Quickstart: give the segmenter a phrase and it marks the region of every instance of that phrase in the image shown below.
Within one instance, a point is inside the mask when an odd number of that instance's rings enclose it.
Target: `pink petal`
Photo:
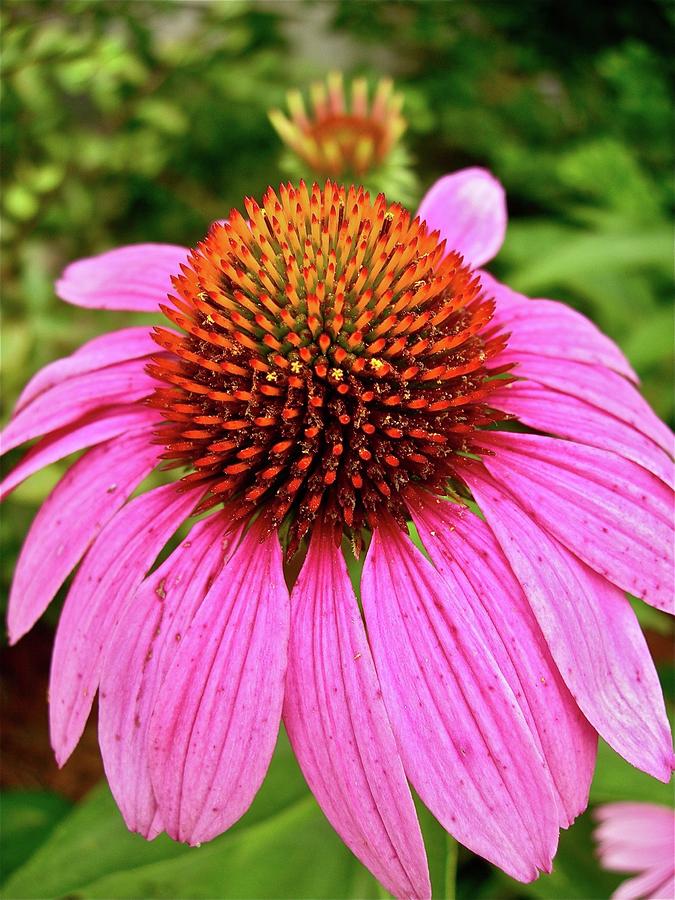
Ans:
[[[293,612],[284,712],[285,724],[298,761],[310,787],[331,824],[354,853],[395,897],[431,897],[426,856],[417,817],[384,704],[361,616],[340,549],[335,546],[330,529],[315,526],[309,552],[291,598]]]
[[[623,882],[612,894],[611,900],[651,900],[672,900],[675,895],[675,878],[672,872],[672,865],[667,864],[655,870],[650,870],[636,877]]]
[[[579,443],[614,452],[640,465],[672,487],[674,482],[674,472],[673,461],[651,440],[631,426],[598,408],[574,397],[529,381],[516,381],[493,393],[490,402],[497,408],[518,417],[520,421],[535,429],[557,435]]]
[[[156,703],[161,701],[161,686],[180,645],[181,640],[213,581],[233,551],[240,535],[239,530],[225,534],[230,524],[228,513],[219,513],[197,523],[186,538],[162,565],[141,584],[119,622],[108,644],[99,690],[99,741],[109,784],[129,829],[150,838],[164,828],[158,825],[159,816],[150,777],[147,746],[150,717]]]
[[[124,435],[98,446],[79,459],[68,471],[43,503],[34,520],[23,545],[17,564],[9,598],[8,625],[11,644],[15,642],[29,630],[48,606],[65,580],[104,526],[116,513],[136,487],[154,467],[159,449],[150,442],[148,433],[143,432],[135,435]]]
[[[486,295],[496,300],[496,309],[493,321],[510,334],[508,345],[499,362],[504,362],[523,353],[540,357],[564,359],[607,367],[635,382],[639,380],[620,348],[584,315],[560,302],[546,299],[531,299],[499,282],[487,272],[481,270],[480,277]]]
[[[289,600],[282,569],[281,552],[276,535],[266,538],[259,522],[254,524],[203,600],[170,665],[150,723],[149,754],[152,783],[165,829],[172,838],[194,845],[215,837],[236,822],[250,805],[267,771],[279,731],[289,632]]]
[[[52,743],[59,765],[63,765],[79,740],[97,690],[104,653],[112,631],[127,603],[165,543],[188,516],[200,498],[200,494],[194,491],[178,492],[173,483],[155,489],[134,499],[107,523],[90,549],[74,580],[65,602],[55,637],[50,680],[50,727]]]
[[[63,381],[76,375],[82,375],[121,362],[149,355],[158,352],[158,345],[153,341],[148,327],[134,327],[101,335],[86,343],[70,356],[54,361],[37,372],[24,388],[16,404],[14,415],[38,396]]]
[[[633,463],[608,452],[570,442],[542,436],[510,433],[491,433],[480,441],[496,455],[485,457],[485,465],[494,477],[519,497],[519,503],[541,527],[546,529],[588,565],[615,584],[661,609],[673,610],[673,498],[672,491],[657,478]]]
[[[546,642],[522,590],[492,533],[485,523],[463,507],[420,494],[413,510],[413,518],[425,548],[455,596],[459,597],[474,617],[476,626],[487,640],[502,672],[508,680],[540,749],[548,764],[559,799],[561,827],[568,827],[586,807],[596,759],[597,735],[585,719],[565,685],[551,656]]]
[[[49,433],[72,423],[94,410],[113,405],[130,404],[151,394],[159,383],[145,372],[142,360],[133,360],[88,373],[73,377],[47,390],[21,409],[10,421],[0,436],[0,445],[3,454],[35,437]]]
[[[160,303],[165,302],[168,294],[172,289],[171,276],[181,274],[180,266],[187,261],[188,249],[174,245],[149,243],[128,246],[112,250],[69,264],[56,284],[56,292],[61,299],[79,306],[101,309],[128,310],[135,312],[158,312]]]
[[[26,479],[48,465],[75,452],[101,443],[122,434],[129,434],[142,430],[148,434],[147,441],[151,441],[150,432],[159,418],[155,411],[139,405],[127,405],[110,408],[92,413],[84,417],[79,421],[51,433],[29,449],[21,461],[0,484],[0,500],[6,499],[7,495]]]
[[[428,191],[422,200],[417,214],[421,220],[426,222],[429,231],[440,231],[440,239],[445,240],[447,252],[456,251],[463,256],[467,264],[474,267],[484,264],[497,254],[504,240],[507,222],[507,215],[505,193],[501,183],[485,169],[473,167],[442,177]]]
[[[616,871],[628,872],[660,867],[670,862],[671,870],[675,870],[675,812],[672,808],[649,803],[609,803],[595,809],[594,816],[600,823],[594,832],[603,867]]]
[[[407,775],[421,798],[443,826],[462,843],[522,881],[535,879],[538,868],[548,870],[557,845],[558,813],[549,773],[513,694],[486,642],[460,598],[453,596],[444,580],[396,526],[381,519],[367,556],[362,579],[362,596],[370,642],[386,705]]]
[[[477,466],[464,472],[464,476],[523,588],[563,678],[587,719],[616,751],[635,766],[664,781],[670,777],[671,748],[670,733],[659,681],[638,622],[624,594],[578,560],[537,524],[507,489]]]
[[[518,364],[513,374],[579,399],[621,420],[646,436],[671,456],[673,455],[673,436],[665,424],[661,422],[635,388],[621,376],[605,368],[567,360],[547,359],[519,351],[510,352],[508,347],[503,356]]]

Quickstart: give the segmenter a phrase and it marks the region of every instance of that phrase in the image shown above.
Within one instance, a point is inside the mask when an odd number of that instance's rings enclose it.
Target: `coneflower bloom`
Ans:
[[[58,764],[64,764],[80,736],[98,688],[100,742],[108,779],[128,827],[150,838],[162,831],[195,845],[223,832],[245,812],[265,776],[282,718],[307,782],[337,833],[389,891],[401,897],[430,895],[427,862],[408,783],[445,828],[461,842],[525,882],[550,867],[559,834],[586,807],[599,733],[630,762],[663,781],[671,774],[671,742],[658,678],[625,590],[663,609],[671,604],[671,435],[637,393],[635,375],[618,348],[581,315],[552,300],[529,300],[475,270],[499,250],[507,220],[502,188],[487,172],[471,168],[440,180],[424,199],[417,218],[355,187],[284,185],[216,225],[194,250],[149,244],[111,251],[69,266],[56,287],[61,297],[80,306],[164,313],[174,327],[135,327],[98,338],[37,374],[22,394],[3,440],[5,450],[43,435],[3,484],[6,492],[46,463],[89,446],[43,504],[22,549],[10,598],[9,631],[13,642],[29,629],[80,560],[56,633],[50,688],[51,733]],[[151,569],[166,540],[196,511],[208,513],[159,567]],[[126,499],[158,462],[178,469],[175,482]],[[345,561],[366,554],[357,596]],[[413,522],[425,554],[408,535]]]
[[[595,831],[599,857],[603,868],[612,871],[626,873],[636,873],[636,877],[623,882],[612,895],[612,900],[672,900],[675,896],[675,811],[671,808],[649,803],[622,802],[607,804],[596,809],[594,814],[599,824]]]
[[[349,173],[355,176],[361,176],[384,162],[405,131],[406,123],[401,114],[403,103],[402,94],[395,92],[391,79],[380,79],[369,101],[367,81],[359,77],[351,83],[350,98],[346,96],[341,72],[332,72],[325,81],[316,82],[311,88],[309,109],[300,91],[295,90],[288,93],[287,99],[289,115],[278,109],[270,110],[270,120],[282,141],[316,173],[334,178]]]

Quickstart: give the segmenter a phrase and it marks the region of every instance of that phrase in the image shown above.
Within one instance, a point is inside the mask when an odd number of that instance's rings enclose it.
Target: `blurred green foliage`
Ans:
[[[673,6],[658,0],[620,0],[610,5],[558,0],[490,0],[354,2],[350,0],[210,0],[6,0],[2,8],[2,178],[3,398],[6,416],[22,384],[36,369],[97,333],[130,323],[133,317],[72,308],[56,300],[52,284],[67,261],[136,240],[195,244],[213,221],[283,177],[281,148],[265,114],[293,87],[302,88],[334,67],[372,80],[390,74],[406,97],[407,143],[423,190],[440,175],[466,165],[488,165],[506,185],[512,218],[505,247],[491,267],[500,278],[532,296],[553,296],[578,307],[620,343],[643,379],[645,395],[663,417],[672,420],[672,302],[670,92]],[[4,896],[258,896],[377,896],[377,888],[337,841],[314,806],[282,746],[267,791],[236,830],[197,852],[160,840],[150,845],[126,833],[108,795],[100,791],[71,813],[48,795],[14,795],[9,801],[10,868],[18,865]],[[564,835],[554,874],[527,887],[514,884],[468,853],[460,853],[460,899],[578,896],[580,877],[594,896],[605,896],[616,881],[598,872],[590,851],[587,820]],[[5,586],[29,521],[66,463],[35,477],[14,494],[1,521],[2,579]],[[594,798],[599,801],[649,790],[634,770],[603,752]],[[444,896],[445,837],[427,814],[424,823],[435,887]]]

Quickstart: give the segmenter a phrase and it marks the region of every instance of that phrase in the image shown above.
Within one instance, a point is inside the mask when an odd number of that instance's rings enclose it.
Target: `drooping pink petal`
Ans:
[[[99,740],[107,778],[128,828],[150,839],[160,831],[158,811],[151,782],[148,758],[148,733],[150,718],[156,703],[163,703],[162,683],[190,623],[218,573],[235,548],[240,535],[240,530],[227,531],[231,524],[228,513],[223,512],[198,522],[170,557],[140,585],[109,640],[99,688]]]
[[[331,530],[316,524],[307,557],[291,598],[292,614],[284,719],[295,754],[309,785],[327,817],[347,845],[395,897],[431,897],[431,890],[425,852],[415,810],[384,704],[361,616],[341,551],[334,543]]]
[[[96,409],[123,404],[130,404],[151,394],[157,385],[157,381],[145,372],[143,359],[120,363],[91,373],[75,376],[45,391],[24,407],[11,419],[0,436],[0,451],[5,453],[25,442],[41,435],[45,435],[72,423]]]
[[[4,500],[18,485],[44,467],[73,453],[98,444],[122,434],[130,434],[145,429],[150,443],[150,431],[159,418],[155,411],[141,405],[126,405],[109,408],[91,413],[74,423],[51,433],[29,449],[21,461],[0,484],[0,501]]]
[[[458,251],[464,258],[467,264],[474,267],[484,264],[494,257],[501,247],[506,233],[507,217],[505,193],[501,184],[490,172],[481,168],[471,167],[441,178],[428,190],[421,202],[417,214],[421,220],[426,222],[429,231],[440,231],[440,240],[445,240],[447,251]]]
[[[264,530],[255,522],[230,560],[214,581],[182,640],[167,672],[149,727],[149,754],[152,783],[164,826],[170,837],[193,845],[215,837],[237,821],[250,805],[267,771],[279,730],[289,634],[289,600],[282,569],[281,551],[276,534],[263,539]]]
[[[147,431],[119,437],[97,446],[82,457],[70,468],[44,502],[33,521],[19,556],[10,593],[8,611],[8,627],[11,644],[15,642],[29,630],[48,606],[65,580],[102,529],[126,501],[136,487],[154,467],[160,449],[151,443]]]
[[[180,266],[187,261],[188,249],[176,245],[148,243],[128,246],[112,250],[69,264],[56,284],[56,292],[61,299],[79,306],[101,309],[128,310],[135,312],[158,312],[160,303],[165,302],[168,292],[172,289],[171,276],[180,274]]]
[[[514,353],[518,356],[523,353],[539,357],[560,359],[607,367],[637,383],[638,378],[630,364],[618,346],[584,315],[560,302],[547,299],[531,299],[499,282],[487,272],[481,270],[480,277],[486,295],[496,300],[496,308],[493,321],[510,334],[508,345],[500,361],[511,361]]]
[[[633,427],[587,402],[531,381],[515,381],[492,393],[490,402],[497,408],[516,416],[530,427],[580,443],[614,452],[640,465],[672,487],[674,482],[674,467],[672,459],[650,439]]]
[[[55,361],[47,365],[37,372],[24,388],[15,406],[15,414],[38,396],[66,379],[98,370],[117,363],[150,355],[158,351],[157,344],[153,341],[148,327],[133,327],[101,335],[84,344],[70,356]]]
[[[536,878],[538,869],[549,870],[558,835],[558,811],[550,776],[515,697],[483,637],[459,596],[454,596],[441,576],[394,524],[380,520],[367,556],[362,579],[362,597],[370,642],[385,701],[406,772],[415,789],[442,825],[461,842],[523,882]]]
[[[100,533],[80,567],[66,599],[56,632],[50,678],[50,728],[52,744],[59,765],[63,765],[79,740],[97,689],[107,641],[121,613],[165,543],[189,515],[200,498],[200,493],[193,490],[180,493],[174,483],[154,489],[134,499],[115,515]]]
[[[625,590],[661,609],[673,611],[673,546],[673,493],[662,481],[635,464],[612,453],[568,441],[535,435],[507,433],[491,433],[480,440],[484,446],[494,451],[494,456],[486,456],[484,462],[491,474],[517,496],[520,504],[538,524],[557,538],[570,550],[600,574]]]
[[[670,777],[672,754],[670,732],[659,681],[640,627],[625,595],[573,556],[532,518],[509,491],[479,466],[468,468],[463,474],[523,589],[542,630],[559,671],[584,714],[604,739],[621,755],[635,766],[664,781]]]
[[[579,399],[621,420],[646,436],[664,450],[669,456],[673,457],[673,436],[665,424],[661,422],[635,388],[620,375],[601,366],[595,366],[568,360],[549,359],[507,348],[509,361],[518,363],[513,374]]]
[[[560,675],[522,589],[488,526],[474,514],[462,507],[419,493],[412,507],[413,518],[426,550],[451,589],[475,618],[476,626],[490,643],[490,648],[515,696],[548,764],[560,804],[560,825],[567,828],[586,807],[596,759],[597,734],[582,714]]]

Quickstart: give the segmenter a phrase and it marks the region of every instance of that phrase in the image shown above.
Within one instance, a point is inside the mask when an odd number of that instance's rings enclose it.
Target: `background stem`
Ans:
[[[447,843],[445,873],[445,900],[455,900],[456,896],[456,877],[458,850],[457,842],[448,834],[446,837]]]

